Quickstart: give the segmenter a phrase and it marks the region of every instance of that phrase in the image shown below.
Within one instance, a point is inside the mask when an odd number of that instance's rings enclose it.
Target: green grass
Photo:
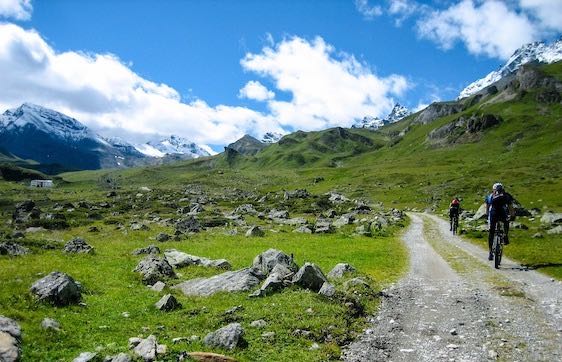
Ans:
[[[171,339],[176,337],[196,335],[202,338],[209,332],[225,325],[230,321],[222,314],[228,309],[241,304],[245,308],[235,315],[246,331],[247,348],[229,352],[217,350],[243,360],[322,360],[339,358],[339,343],[346,341],[363,328],[364,320],[349,317],[345,307],[340,302],[330,301],[310,292],[294,288],[263,298],[249,299],[246,293],[221,294],[205,298],[185,297],[175,290],[170,290],[184,306],[181,310],[169,313],[158,312],[152,305],[163,295],[147,289],[133,269],[142,257],[129,255],[133,249],[155,242],[149,238],[161,231],[171,230],[152,226],[152,231],[124,232],[113,230],[113,226],[96,223],[103,230],[97,234],[86,233],[86,227],[44,233],[35,235],[38,240],[66,241],[75,236],[83,236],[97,250],[95,255],[66,255],[59,250],[42,250],[34,247],[34,254],[16,258],[0,257],[0,309],[3,315],[16,319],[23,327],[23,360],[69,360],[84,351],[100,350],[102,355],[127,351],[128,337],[157,335],[159,343],[167,344],[171,352],[209,350],[199,342],[173,345]],[[360,274],[370,277],[376,290],[396,280],[404,271],[407,256],[396,236],[372,238],[351,236],[345,234],[323,235],[304,235],[281,231],[277,233],[269,232],[265,238],[247,238],[243,236],[227,236],[218,230],[193,236],[186,241],[158,243],[160,249],[173,248],[195,255],[228,259],[235,269],[249,266],[256,255],[272,247],[294,254],[296,263],[314,262],[327,273],[337,262],[349,262],[357,268]],[[85,307],[75,306],[58,308],[34,301],[28,290],[34,281],[54,270],[66,272],[83,284]],[[220,272],[194,266],[177,270],[182,277],[169,283],[174,284],[193,277],[209,275]],[[44,332],[39,325],[44,317],[54,318],[62,324],[62,332]],[[249,327],[250,321],[263,319],[269,323],[263,331]],[[273,342],[263,342],[260,334],[267,330],[277,333]],[[373,313],[378,303],[376,297],[365,300],[367,311]],[[311,338],[293,336],[294,329],[306,329],[312,332]],[[312,352],[308,349],[315,342],[319,342],[321,348]],[[123,311],[131,315],[127,318],[122,316]],[[311,307],[313,314],[306,312]]]

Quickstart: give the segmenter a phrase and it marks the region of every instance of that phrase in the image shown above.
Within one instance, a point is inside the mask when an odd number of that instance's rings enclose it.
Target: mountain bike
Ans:
[[[459,216],[457,215],[453,215],[452,220],[451,219],[452,224],[451,228],[453,235],[457,234],[458,230],[458,222]]]
[[[503,221],[498,221],[496,224],[496,228],[494,234],[493,244],[492,247],[492,251],[494,255],[494,265],[497,270],[501,262],[503,251],[503,247],[505,240],[505,235]]]

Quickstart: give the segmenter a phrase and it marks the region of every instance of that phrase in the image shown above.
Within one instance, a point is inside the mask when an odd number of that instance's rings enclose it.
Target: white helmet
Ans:
[[[503,190],[503,186],[502,184],[498,182],[493,185],[493,190],[497,191],[501,191]]]

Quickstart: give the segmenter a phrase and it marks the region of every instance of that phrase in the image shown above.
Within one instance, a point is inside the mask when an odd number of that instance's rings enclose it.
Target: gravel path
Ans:
[[[562,300],[562,284],[532,271],[525,271],[515,263],[508,260],[502,261],[503,268],[496,271],[486,259],[487,255],[485,251],[450,234],[447,222],[433,216],[422,214],[411,214],[412,224],[403,237],[410,252],[410,273],[394,286],[385,291],[379,314],[371,319],[371,325],[360,338],[346,349],[342,357],[347,361],[482,361],[491,360],[514,361],[557,361],[562,359],[562,327],[560,315],[560,304]]]

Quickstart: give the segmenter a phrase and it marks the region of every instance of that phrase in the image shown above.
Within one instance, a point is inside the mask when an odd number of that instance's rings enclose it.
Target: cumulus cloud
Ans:
[[[374,18],[383,14],[383,10],[381,6],[377,5],[370,5],[368,1],[369,0],[355,0],[355,5],[358,11],[363,15],[365,19],[370,20]]]
[[[239,92],[239,97],[241,98],[254,99],[252,100],[263,101],[272,99],[275,97],[275,93],[269,90],[263,85],[258,81],[249,81]]]
[[[451,48],[458,42],[462,42],[470,53],[477,55],[483,55],[494,58],[505,59],[509,58],[515,50],[524,44],[542,39],[562,31],[562,1],[556,0],[522,0],[518,1],[478,0],[462,0],[444,9],[432,9],[426,5],[421,9],[417,25],[419,36],[432,40],[445,49]]]
[[[381,115],[389,111],[393,104],[392,96],[400,96],[410,85],[404,77],[397,75],[378,77],[364,64],[357,61],[351,54],[338,53],[320,37],[310,41],[295,37],[265,47],[257,54],[248,53],[241,61],[243,69],[256,75],[270,78],[278,89],[292,95],[292,99],[285,101],[275,100],[273,91],[269,90],[258,81],[250,81],[240,92],[241,96],[266,102],[268,112],[261,112],[245,107],[230,105],[210,105],[200,98],[184,103],[176,90],[166,85],[147,80],[134,72],[116,56],[111,54],[89,54],[81,52],[57,52],[36,31],[24,29],[14,24],[0,24],[0,108],[5,109],[17,106],[24,102],[31,102],[58,110],[75,118],[106,135],[133,135],[138,142],[140,135],[152,136],[176,134],[200,143],[219,145],[229,143],[247,133],[259,136],[267,132],[285,133],[293,129],[317,130],[328,126],[351,125],[353,120],[368,115]]]
[[[293,97],[288,101],[270,100],[268,104],[271,114],[281,125],[296,129],[310,130],[339,125],[348,126],[356,119],[367,115],[380,116],[389,111],[393,105],[392,95],[399,96],[409,87],[408,81],[401,75],[390,75],[386,77],[378,77],[364,64],[359,62],[351,55],[341,52],[336,54],[335,48],[319,37],[311,41],[296,37],[283,40],[274,47],[266,47],[258,54],[247,53],[241,62],[244,69],[272,80],[278,90],[290,93]]]
[[[0,0],[0,18],[12,18],[16,20],[29,20],[31,17],[32,9],[31,0]]]

